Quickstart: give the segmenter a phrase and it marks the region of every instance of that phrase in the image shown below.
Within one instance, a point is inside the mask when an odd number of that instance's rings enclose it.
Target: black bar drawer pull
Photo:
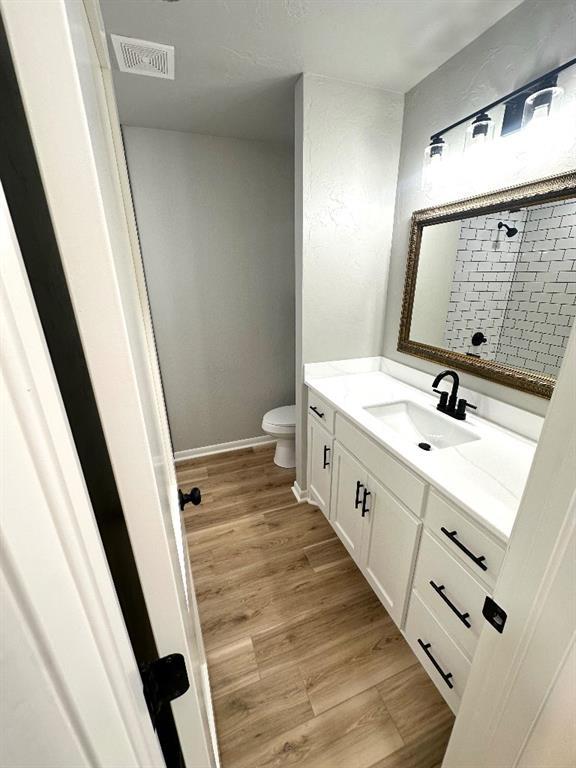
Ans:
[[[369,511],[366,504],[367,500],[368,497],[371,496],[371,492],[369,491],[365,488],[363,493],[362,506],[362,517],[366,517],[365,516]]]
[[[311,410],[320,418],[324,418],[324,413],[320,411],[319,410],[317,407],[312,405],[311,407],[310,405],[310,410]]]
[[[328,460],[328,455],[330,451],[330,450],[329,446],[324,445],[323,464],[323,469],[324,469],[330,466],[330,464]]]
[[[418,643],[446,684],[451,690],[454,687],[451,681],[451,679],[453,676],[451,672],[446,673],[441,667],[436,660],[430,651],[431,645],[430,643],[425,643],[418,637]]]
[[[363,486],[363,484],[359,481],[358,480],[356,484],[355,505],[355,509],[359,509],[358,508],[361,502],[360,497],[360,491]]]
[[[432,587],[441,598],[456,615],[461,622],[468,628],[471,628],[471,625],[468,619],[470,615],[468,612],[464,613],[460,613],[454,604],[450,600],[444,592],[445,586],[440,584],[440,586],[436,585],[434,581],[430,580],[430,584]]]
[[[485,571],[487,571],[487,567],[485,563],[486,557],[484,556],[475,556],[463,543],[458,540],[456,530],[449,532],[443,525],[441,528],[442,533],[446,536],[462,551],[480,568]]]

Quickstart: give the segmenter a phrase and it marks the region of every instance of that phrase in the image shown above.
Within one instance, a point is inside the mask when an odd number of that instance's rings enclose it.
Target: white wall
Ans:
[[[401,95],[311,75],[304,75],[304,117],[303,240],[303,362],[314,362],[377,355],[380,350],[383,331],[381,320],[383,314],[399,155],[403,99]]]
[[[415,291],[413,313],[410,330],[410,338],[433,346],[443,346],[447,314],[452,286],[460,227],[459,221],[439,223],[425,228],[422,232],[417,281]]]
[[[297,361],[297,374],[301,377],[302,363],[379,355],[383,339],[383,319],[399,156],[403,103],[403,95],[341,81],[305,74],[296,88],[296,212],[296,253],[297,285],[302,282],[300,314],[298,320],[300,357]],[[300,449],[297,480],[303,487],[305,451]],[[297,399],[302,417],[305,411],[300,378],[297,388]]]
[[[292,152],[288,146],[264,142],[214,137],[162,130],[127,127],[123,131],[170,424],[175,452],[260,435],[262,415],[270,408],[294,402],[294,289]]]
[[[421,190],[421,176],[423,152],[432,133],[542,74],[576,55],[576,5],[570,0],[527,0],[411,90],[406,96],[398,188],[382,352],[386,356],[432,374],[438,371],[438,365],[397,351],[398,331],[408,244],[410,217],[413,211],[435,204]],[[541,414],[545,412],[548,401],[466,374],[466,385],[478,391]],[[445,199],[450,197],[449,190],[444,192]]]

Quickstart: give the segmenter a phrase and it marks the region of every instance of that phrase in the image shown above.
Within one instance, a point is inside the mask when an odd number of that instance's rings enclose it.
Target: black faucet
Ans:
[[[460,382],[458,374],[454,371],[450,370],[445,370],[438,374],[435,378],[432,385],[433,391],[440,394],[440,400],[437,406],[438,410],[458,420],[466,420],[466,407],[476,409],[476,406],[469,403],[463,398],[458,399],[458,391]],[[453,382],[451,392],[441,391],[436,388],[445,377],[451,377]]]

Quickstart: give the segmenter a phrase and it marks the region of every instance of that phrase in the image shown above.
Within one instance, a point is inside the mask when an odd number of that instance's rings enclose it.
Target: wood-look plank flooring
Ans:
[[[208,662],[219,745],[223,768],[439,768],[454,718],[403,638],[319,510],[307,504],[296,504],[291,488],[295,473],[274,466],[272,448],[265,446],[191,460],[177,467],[179,487],[187,491],[192,484],[201,487],[203,500],[199,507],[187,507],[183,515]]]

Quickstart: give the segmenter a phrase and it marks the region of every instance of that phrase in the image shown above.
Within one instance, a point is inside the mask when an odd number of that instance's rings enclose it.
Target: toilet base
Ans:
[[[276,449],[274,457],[274,463],[278,466],[284,468],[295,468],[296,464],[295,447],[295,440],[294,437],[290,439],[277,438]]]

